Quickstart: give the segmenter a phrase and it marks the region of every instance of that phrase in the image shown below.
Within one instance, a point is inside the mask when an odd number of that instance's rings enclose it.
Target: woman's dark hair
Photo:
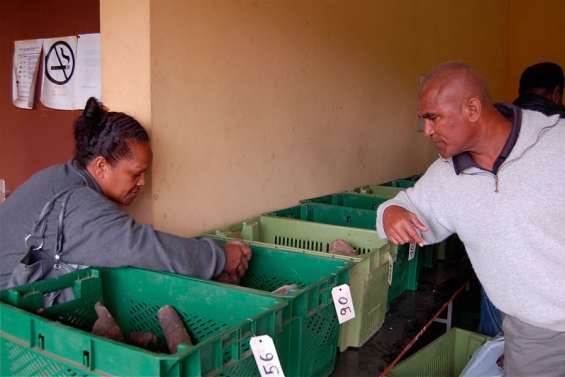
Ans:
[[[83,169],[88,163],[98,156],[102,156],[111,164],[121,159],[130,157],[132,153],[126,140],[133,140],[141,143],[145,143],[149,141],[149,136],[143,127],[132,117],[126,114],[118,112],[108,112],[94,97],[90,97],[87,102],[82,115],[77,120],[74,126],[75,150],[75,154],[74,158]]]

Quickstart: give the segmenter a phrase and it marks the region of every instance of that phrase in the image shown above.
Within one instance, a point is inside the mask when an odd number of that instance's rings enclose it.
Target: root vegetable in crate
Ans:
[[[290,290],[298,288],[297,284],[286,284],[288,285],[284,285],[272,291],[271,293],[275,295],[279,295],[282,296],[287,295]]]
[[[107,308],[98,301],[95,305],[95,310],[98,318],[94,324],[92,331],[93,334],[103,337],[121,342],[125,341],[122,331]]]
[[[192,341],[184,325],[182,320],[174,309],[171,306],[167,305],[159,309],[158,314],[158,318],[164,334],[167,344],[170,353],[176,353],[179,344],[183,343],[187,345],[193,345]]]
[[[165,305],[159,309],[157,316],[164,335],[169,353],[173,354],[177,352],[179,344],[193,345],[192,340],[182,320],[175,310],[170,305]],[[95,305],[95,310],[98,316],[92,330],[92,334],[121,342],[126,342],[122,331],[108,309],[98,301]],[[146,349],[157,343],[158,339],[155,333],[136,331],[129,334],[128,339],[128,343]]]
[[[358,255],[355,249],[346,241],[342,239],[337,239],[330,243],[330,253],[346,256],[353,257],[359,256]]]

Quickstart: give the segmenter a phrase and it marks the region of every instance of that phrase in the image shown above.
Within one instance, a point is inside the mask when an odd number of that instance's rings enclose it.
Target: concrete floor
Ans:
[[[349,349],[345,352],[338,354],[335,370],[332,377],[374,377],[379,375],[397,356],[410,341],[453,293],[467,281],[472,280],[468,290],[462,292],[455,301],[453,307],[453,325],[474,331],[478,328],[479,299],[479,287],[464,251],[441,261],[435,261],[433,269],[424,269],[420,281],[418,290],[414,292],[404,292],[398,299],[393,302],[382,327],[364,346],[357,349]],[[434,323],[414,345],[405,357],[411,354],[432,341],[446,331],[446,324]],[[442,313],[441,317],[445,317],[446,313]]]

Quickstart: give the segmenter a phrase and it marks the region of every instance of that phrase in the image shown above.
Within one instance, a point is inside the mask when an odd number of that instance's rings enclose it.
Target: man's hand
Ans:
[[[224,245],[224,249],[226,256],[226,263],[223,271],[229,275],[236,275],[240,278],[246,273],[250,259],[252,254],[251,249],[246,243],[241,240],[229,240]]]
[[[420,235],[420,232],[429,230],[418,218],[415,214],[399,206],[391,205],[384,210],[383,217],[383,225],[385,233],[388,239],[395,244],[399,245],[407,243],[416,243],[423,247],[424,241]]]

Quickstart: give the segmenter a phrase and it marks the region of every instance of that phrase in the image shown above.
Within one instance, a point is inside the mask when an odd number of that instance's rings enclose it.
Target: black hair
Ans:
[[[534,89],[544,89],[549,92],[553,91],[557,86],[562,94],[564,86],[564,76],[562,68],[557,64],[550,62],[543,62],[527,67],[522,74],[520,78],[519,91],[520,96]]]
[[[97,101],[94,97],[90,97],[87,102],[82,114],[76,121],[74,127],[75,149],[75,154],[74,158],[81,167],[85,168],[88,163],[98,156],[103,156],[111,165],[121,159],[131,157],[131,151],[126,140],[132,140],[142,143],[147,143],[149,140],[149,136],[143,127],[132,117],[126,114],[119,112],[108,112],[101,102]]]

